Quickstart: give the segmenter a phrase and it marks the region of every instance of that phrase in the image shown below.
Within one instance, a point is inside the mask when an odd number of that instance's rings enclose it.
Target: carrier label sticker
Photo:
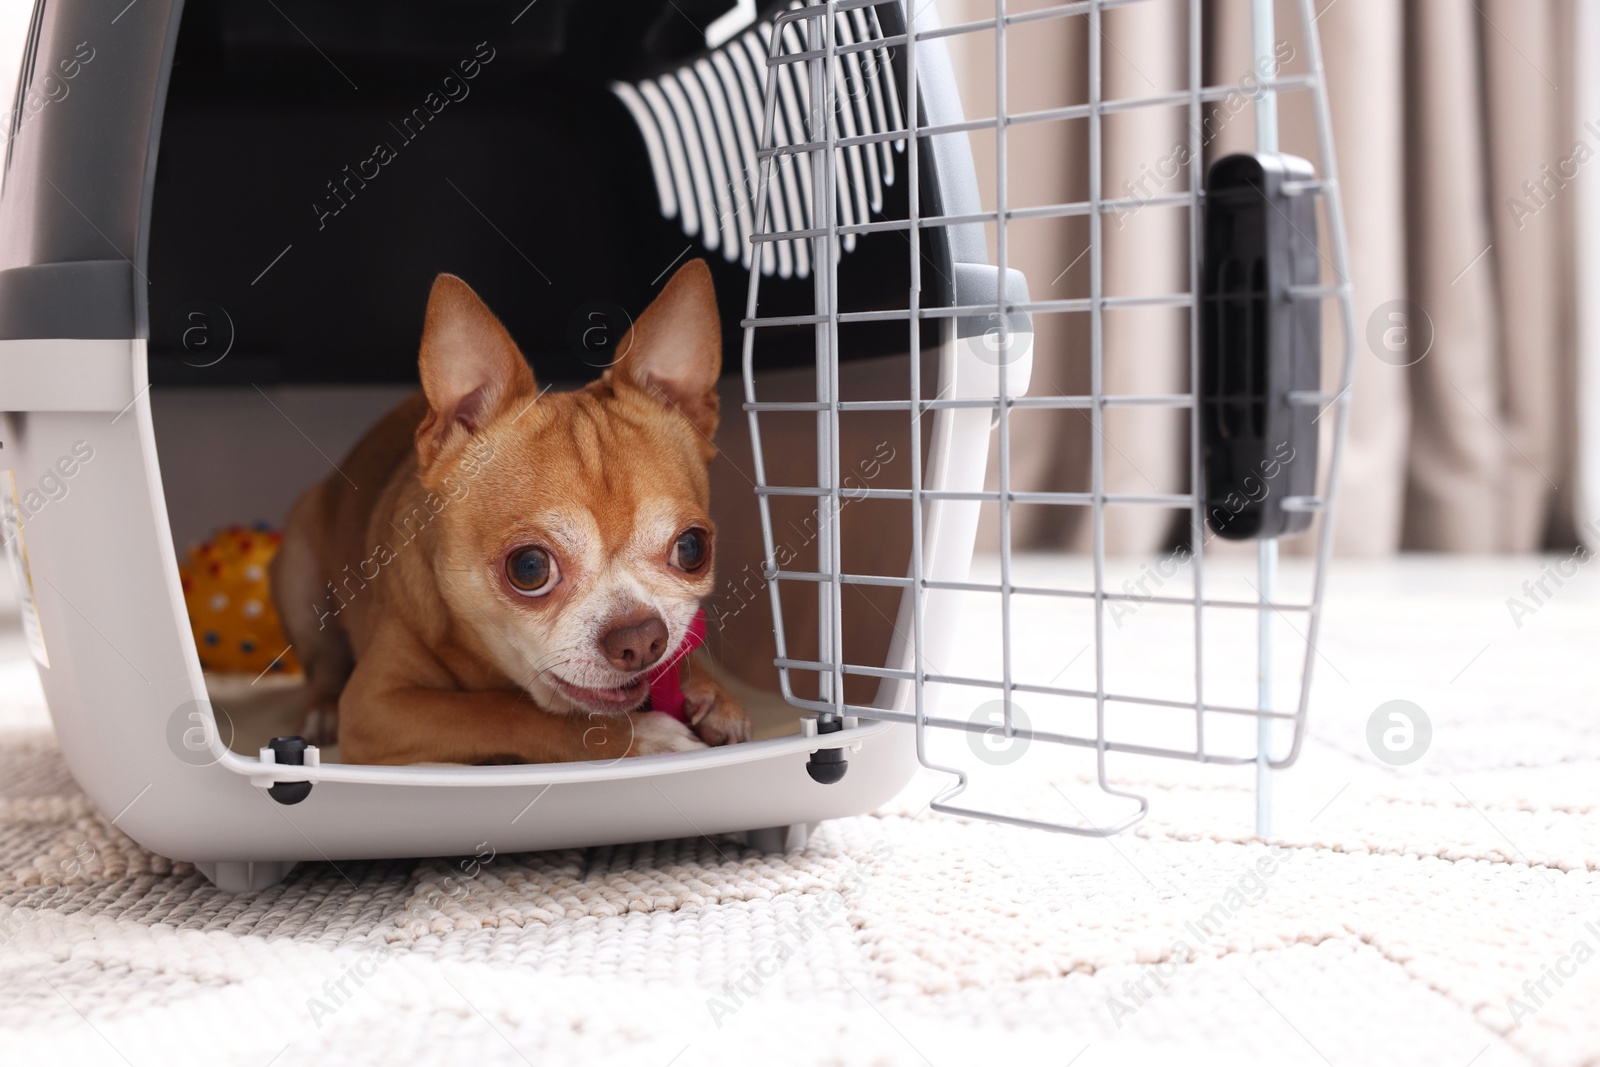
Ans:
[[[3,536],[11,574],[16,591],[23,630],[33,655],[42,666],[49,668],[50,664],[37,609],[23,536],[20,505],[13,471],[7,468],[0,479],[0,532]]]

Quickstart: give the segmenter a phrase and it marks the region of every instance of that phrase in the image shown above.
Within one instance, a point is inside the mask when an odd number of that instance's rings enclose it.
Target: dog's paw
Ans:
[[[718,746],[744,742],[751,739],[751,726],[749,718],[741,704],[709,675],[693,674],[683,684],[686,715],[695,734],[709,746]]]
[[[314,704],[305,711],[299,732],[308,744],[320,746],[330,746],[338,743],[339,715],[337,703],[325,704]]]
[[[688,751],[708,747],[705,743],[683,723],[671,715],[657,712],[644,712],[631,715],[633,738],[627,756],[641,756]]]

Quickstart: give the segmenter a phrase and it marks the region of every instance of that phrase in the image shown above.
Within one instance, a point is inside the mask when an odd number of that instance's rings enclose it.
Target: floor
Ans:
[[[60,762],[20,636],[0,633],[0,1044],[10,1062],[142,1064],[615,1063],[1153,1064],[1158,1063],[1568,1065],[1600,1063],[1600,832],[1594,813],[1600,776],[1600,582],[1585,564],[1559,586],[1543,576],[1559,559],[1423,559],[1336,565],[1312,662],[1315,682],[1299,762],[1272,777],[1272,838],[1255,837],[1255,768],[1109,756],[1109,783],[1150,803],[1146,820],[1107,840],[1046,833],[930,812],[928,802],[950,779],[929,772],[880,813],[824,824],[804,853],[763,857],[722,838],[550,853],[302,866],[282,885],[252,897],[223,897],[187,866],[143,852],[90,807]],[[1129,814],[1137,801],[1098,790],[1092,751],[959,738],[942,751],[975,770],[965,802],[1061,825],[1101,825]],[[1193,680],[1193,634],[1184,612],[1149,603],[1106,633],[1107,690],[1179,695]],[[1017,598],[1011,635],[1015,678],[1092,686],[1095,658],[1060,600]],[[1246,632],[1206,623],[1207,699],[1249,701],[1254,686],[1253,613]],[[995,676],[1004,651],[990,603],[965,603],[946,674]],[[1175,749],[1194,744],[1192,713],[1107,716],[1109,738]],[[1289,612],[1275,627],[1276,706],[1293,707],[1301,617]],[[1091,729],[1068,699],[1018,695],[1033,722]],[[1021,557],[1018,573],[1068,582],[1082,577],[1080,561]],[[1208,752],[1250,751],[1253,719],[1208,730]],[[1253,595],[1249,569],[1220,567],[1206,588]],[[1396,720],[1369,727],[1378,707],[1398,699],[1414,728],[1383,739]],[[1285,598],[1306,576],[1287,566]]]

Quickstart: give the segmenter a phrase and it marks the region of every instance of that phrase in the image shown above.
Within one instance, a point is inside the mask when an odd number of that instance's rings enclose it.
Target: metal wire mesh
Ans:
[[[1103,91],[1104,11],[1142,0],[1089,0],[1015,12],[997,0],[993,18],[939,27],[928,10],[872,0],[831,0],[785,10],[760,35],[765,71],[756,139],[759,173],[748,230],[751,248],[791,247],[814,276],[815,305],[811,314],[761,315],[761,277],[776,268],[770,258],[752,258],[742,360],[783,696],[824,723],[847,716],[912,723],[923,764],[957,776],[933,807],[1028,826],[1092,835],[1115,833],[1146,815],[1147,799],[1112,783],[1107,755],[1159,757],[1259,767],[1258,829],[1266,833],[1270,815],[1269,772],[1295,762],[1307,715],[1332,523],[1328,515],[1346,430],[1354,335],[1346,253],[1314,12],[1308,0],[1297,6],[1306,70],[1262,78],[1253,92],[1258,149],[1276,149],[1278,94],[1307,95],[1315,127],[1320,178],[1294,190],[1322,202],[1325,281],[1282,294],[1287,299],[1335,302],[1343,349],[1325,361],[1324,390],[1291,394],[1290,402],[1332,412],[1320,493],[1284,500],[1286,509],[1319,513],[1307,597],[1278,600],[1276,543],[1260,542],[1256,597],[1216,594],[1206,584],[1206,507],[1200,457],[1200,308],[1205,106],[1240,91],[1235,84],[1207,84],[1203,76],[1201,1],[1187,0],[1187,86],[1182,91],[1108,97]],[[1099,788],[1137,808],[1103,825],[1053,822],[953,803],[969,785],[965,769],[938,761],[929,743],[936,734],[993,731],[1094,753]],[[1192,614],[1193,699],[1111,687],[1107,670],[1107,613],[1129,605],[1164,605]],[[1187,211],[1189,249],[1186,291],[1133,295],[1106,292],[1106,216],[1152,205]],[[1102,139],[1109,116],[1184,108],[1189,139],[1185,190],[1134,199],[1108,195]],[[1176,509],[1186,514],[1193,589],[1185,596],[1119,589],[1108,574],[1107,511],[1116,507]],[[1107,313],[1145,313],[1171,308],[1187,315],[1187,392],[1110,394],[1104,377]],[[1087,89],[1085,101],[1030,111],[1008,108],[1008,35],[1039,22],[1071,19],[1086,23]],[[1122,408],[1163,409],[1187,416],[1188,487],[1178,492],[1113,490],[1107,479],[1107,414]],[[1092,685],[1047,684],[1018,677],[1014,599],[1026,596],[1091,606]],[[1017,130],[1040,123],[1084,123],[1087,197],[1013,207],[1009,202],[1007,138]],[[1092,522],[1091,580],[1081,589],[1020,580],[1013,550],[1013,512],[1029,504],[1087,508]],[[1089,486],[1079,492],[1018,489],[1012,477],[1019,411],[1077,411],[1092,424]],[[1024,221],[1070,218],[1087,220],[1088,293],[1058,300],[1029,297],[1014,283],[1008,229]],[[999,602],[1000,677],[976,678],[941,672],[927,654],[931,619],[958,594],[992,594]],[[994,38],[994,115],[950,122],[925,105],[931,45],[978,33]],[[1087,315],[1088,393],[1068,394],[1030,388],[1024,368],[1005,349],[1031,341],[1029,315]],[[841,421],[858,412],[903,412],[908,424],[908,486],[849,486],[841,452]],[[849,327],[882,322],[903,323],[908,355],[903,396],[853,399],[841,394],[840,360],[849,354]],[[900,502],[911,530],[907,573],[864,573],[846,568],[842,512],[857,499]],[[950,179],[930,165],[930,152],[980,130],[995,141],[992,208],[924,211],[924,185]],[[906,242],[905,298],[901,306],[846,309],[838,270],[859,236],[897,232]],[[948,300],[931,300],[923,279],[929,244],[974,223],[990,233],[992,301],[968,302],[958,284]],[[998,580],[976,581],[931,558],[941,510],[986,505],[998,513]],[[762,399],[760,351],[767,330],[812,329],[816,356],[814,401]],[[1204,645],[1217,613],[1253,615],[1255,648],[1233,666],[1254,674],[1256,701],[1215,699]],[[852,587],[901,589],[896,648],[887,661],[867,662],[849,643],[845,591]],[[984,413],[997,441],[996,486],[946,484],[930,449],[948,448],[952,425]],[[762,422],[781,416],[813,419],[816,457],[812,484],[778,484],[768,477]],[[789,497],[815,502],[818,519],[814,567],[784,561],[774,531],[773,502]],[[1118,739],[1108,727],[1114,717],[1172,709],[1192,716],[1188,743]],[[1090,723],[1020,722],[1012,710],[1018,693],[1079,701],[1093,708]],[[999,724],[941,713],[928,696],[935,686],[988,693],[1002,703]],[[816,597],[815,655],[800,654],[784,628],[783,597],[794,589]],[[987,389],[950,388],[977,331],[998,341]],[[868,121],[856,92],[869,84],[856,58],[893,55],[866,96],[894,100],[905,121]],[[903,153],[907,184],[904,216],[884,217],[877,184],[893,162],[888,145]],[[1221,746],[1207,732],[1212,722],[1241,717],[1256,723],[1254,752]],[[1274,687],[1273,644],[1287,635],[1298,654],[1298,676]],[[1256,0],[1254,52],[1272,48],[1271,0]],[[846,700],[846,681],[858,676],[883,682],[874,703]],[[814,697],[795,683],[801,675],[815,679]],[[810,203],[797,212],[794,194],[803,189]]]

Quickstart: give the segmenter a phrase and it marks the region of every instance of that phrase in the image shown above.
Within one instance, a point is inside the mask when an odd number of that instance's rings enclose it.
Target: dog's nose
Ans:
[[[668,635],[666,625],[660,617],[652,614],[642,619],[627,619],[612,627],[600,636],[598,644],[610,664],[620,670],[639,671],[654,665],[665,654]]]

